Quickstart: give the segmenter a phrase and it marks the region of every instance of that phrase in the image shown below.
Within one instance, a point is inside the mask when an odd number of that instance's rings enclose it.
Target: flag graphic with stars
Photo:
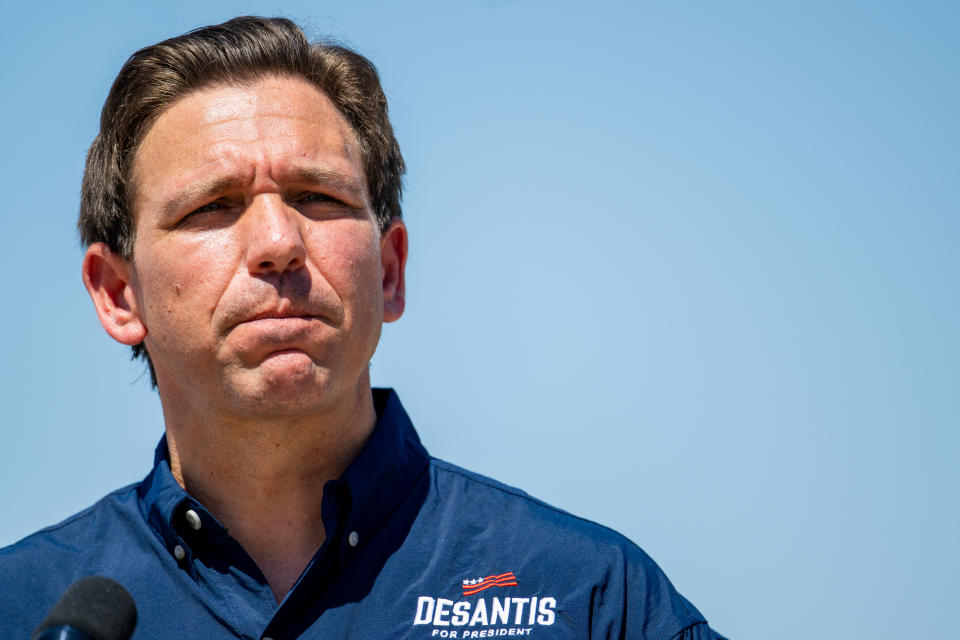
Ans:
[[[482,578],[466,579],[462,581],[463,595],[466,596],[473,595],[491,587],[498,587],[517,586],[517,581],[515,576],[512,571],[502,574],[489,576]]]

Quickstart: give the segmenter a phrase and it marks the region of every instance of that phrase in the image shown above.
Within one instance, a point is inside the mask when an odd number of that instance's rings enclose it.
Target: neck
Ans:
[[[322,413],[279,419],[258,417],[249,420],[233,415],[214,416],[203,412],[168,411],[168,402],[163,402],[172,474],[181,486],[208,509],[230,532],[263,572],[278,602],[286,595],[325,539],[321,508],[324,483],[339,477],[360,451],[374,428],[376,419],[368,377],[353,398]]]

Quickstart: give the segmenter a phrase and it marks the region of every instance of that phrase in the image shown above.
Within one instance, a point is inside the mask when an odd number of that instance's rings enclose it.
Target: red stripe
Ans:
[[[498,575],[494,575],[488,576],[482,580],[481,584],[489,580],[495,580],[510,577],[508,578],[515,579],[514,573],[510,572]]]
[[[500,587],[513,586],[517,586],[517,582],[514,581],[501,584],[494,584],[492,583],[470,591],[464,590],[463,593],[464,596],[474,595],[475,594],[495,586]]]
[[[507,573],[496,575],[487,576],[484,580],[496,579],[510,576],[514,576],[512,572],[507,572]]]
[[[491,583],[495,583],[504,580],[515,580],[516,578],[511,574],[504,574],[501,576],[491,576],[471,585],[463,585],[465,589],[472,589],[484,585]]]
[[[497,576],[490,576],[486,578],[481,582],[473,585],[467,585],[463,586],[463,595],[472,595],[491,587],[496,586],[500,587],[513,586],[517,586],[516,578],[512,572],[510,572]]]

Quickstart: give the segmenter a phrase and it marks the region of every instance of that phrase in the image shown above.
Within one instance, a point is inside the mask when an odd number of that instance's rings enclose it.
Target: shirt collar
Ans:
[[[339,479],[328,484],[324,491],[332,489],[335,482],[349,497],[347,511],[340,528],[357,534],[350,546],[362,546],[363,541],[370,538],[409,493],[426,468],[429,458],[395,392],[391,389],[373,389],[373,399],[378,418],[374,430],[361,451]],[[164,435],[156,449],[154,467],[138,488],[142,516],[171,552],[179,545],[190,556],[192,551],[186,542],[194,537],[186,513],[190,509],[201,519],[203,535],[209,540],[226,538],[226,529],[178,484],[170,471],[168,446]]]
[[[369,539],[389,517],[409,493],[428,465],[429,457],[419,438],[396,393],[391,389],[374,389],[373,396],[378,422],[365,446],[343,474],[341,480],[345,483],[351,499],[351,508],[344,524],[347,531],[354,531],[358,533],[360,544],[365,539]]]

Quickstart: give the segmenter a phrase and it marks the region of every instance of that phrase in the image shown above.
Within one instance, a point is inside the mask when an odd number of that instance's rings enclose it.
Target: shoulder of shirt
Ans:
[[[110,561],[124,557],[128,550],[126,543],[127,527],[118,526],[118,520],[131,518],[131,511],[137,509],[137,484],[132,484],[107,494],[92,505],[56,524],[43,528],[8,546],[0,549],[0,610],[4,615],[0,617],[0,638],[27,637],[43,615],[74,581],[82,575],[100,574],[108,576]]]
[[[644,612],[633,624],[649,614],[662,622],[673,621],[676,625],[667,624],[664,629],[672,637],[681,630],[703,624],[705,618],[693,605],[676,591],[663,571],[647,553],[627,537],[608,527],[570,513],[533,497],[524,491],[437,458],[430,458],[430,466],[437,483],[438,500],[447,503],[448,515],[455,511],[455,521],[471,521],[473,527],[496,528],[496,535],[485,536],[504,548],[522,548],[521,556],[538,555],[532,551],[538,549],[554,560],[554,573],[576,574],[576,581],[583,585],[592,580],[605,586],[606,599],[613,608],[607,614],[617,617],[623,612],[617,607],[628,598],[634,598],[633,615]],[[619,600],[612,594],[625,588]],[[459,491],[470,492],[462,495],[462,500],[458,499]],[[664,616],[663,611],[670,611],[670,616]]]
[[[624,586],[623,577],[629,581],[627,588],[642,594],[640,610],[651,602],[666,603],[680,625],[677,629],[704,623],[704,619],[698,610],[677,592],[656,562],[641,548],[627,537],[608,527],[570,513],[540,500],[519,489],[439,459],[431,458],[430,465],[438,485],[439,499],[452,503],[448,508],[457,510],[457,520],[472,520],[476,526],[496,527],[499,535],[490,537],[505,547],[515,543],[521,545],[526,555],[536,548],[548,550],[550,558],[576,558],[577,562],[566,568],[563,562],[554,563],[563,571],[576,572],[580,581],[589,573],[610,592]],[[456,499],[457,484],[471,493],[461,502]],[[613,576],[621,577],[611,581]]]
[[[432,456],[429,464],[439,472],[459,476],[466,482],[483,487],[491,492],[491,499],[495,499],[498,494],[501,499],[521,502],[527,505],[532,512],[539,515],[543,520],[564,528],[577,530],[591,537],[597,542],[604,542],[638,551],[648,560],[653,562],[633,541],[615,530],[591,520],[576,515],[541,500],[520,489]]]
[[[85,544],[98,541],[89,523],[105,510],[110,510],[116,507],[118,502],[134,499],[139,483],[132,483],[107,494],[88,507],[66,518],[60,522],[43,528],[6,547],[0,548],[0,563],[31,552],[44,552],[44,549],[52,545],[61,551],[68,550],[80,551]]]

